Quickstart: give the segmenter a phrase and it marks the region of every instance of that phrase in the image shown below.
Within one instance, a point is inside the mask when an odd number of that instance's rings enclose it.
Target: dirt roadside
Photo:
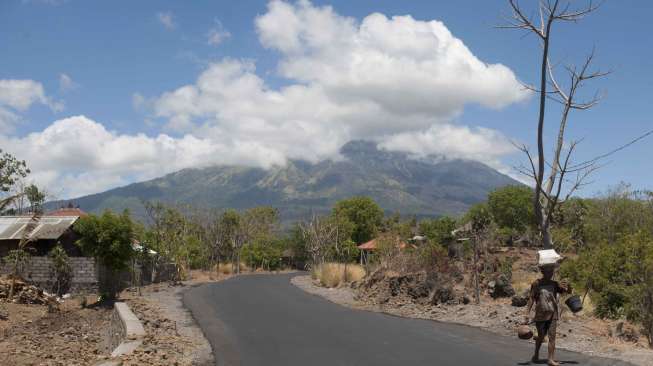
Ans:
[[[120,298],[127,303],[143,324],[147,334],[142,346],[135,350],[133,354],[120,357],[124,365],[159,365],[202,366],[215,365],[211,347],[189,312],[184,308],[181,299],[183,292],[191,286],[207,282],[189,281],[179,286],[172,286],[166,283],[152,285],[142,288],[140,295],[137,290],[124,291]]]
[[[6,320],[0,322],[0,365],[91,365],[102,359],[108,352],[108,333],[111,311],[110,307],[95,305],[82,309],[78,299],[72,299],[60,304],[58,311],[49,313],[46,306],[35,304],[26,304],[4,303],[0,304],[8,316]]]
[[[481,305],[422,305],[414,303],[404,303],[390,302],[386,304],[376,304],[358,296],[357,291],[349,287],[329,288],[322,287],[313,282],[310,276],[296,276],[290,281],[296,286],[309,293],[320,296],[335,303],[357,309],[385,313],[397,316],[424,319],[461,324],[477,327],[502,335],[514,337],[516,342],[521,342],[515,336],[515,328],[523,317],[524,309],[511,306],[508,299],[484,301]],[[617,359],[643,366],[651,366],[653,358],[653,351],[609,336],[610,323],[594,319],[578,318],[569,313],[565,313],[559,327],[559,337],[558,344],[560,348],[595,356]]]
[[[112,305],[96,303],[97,296],[85,296],[87,307],[82,307],[82,297],[67,298],[58,304],[58,309],[48,313],[48,306],[42,303],[15,303],[0,300],[0,365],[92,365],[110,359],[109,333],[112,310]],[[194,273],[194,279],[179,286],[171,286],[167,283],[154,284],[137,289],[129,289],[120,294],[119,301],[125,301],[141,321],[147,333],[142,345],[131,355],[123,356],[116,360],[120,365],[161,365],[200,366],[215,365],[211,347],[189,312],[184,308],[181,299],[183,292],[193,286],[209,282],[214,282],[230,277],[225,275],[218,277],[204,273]]]

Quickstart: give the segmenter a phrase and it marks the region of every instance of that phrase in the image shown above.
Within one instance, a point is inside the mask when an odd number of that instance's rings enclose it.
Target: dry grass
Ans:
[[[235,267],[232,263],[219,263],[217,270],[217,272],[227,275],[233,274],[236,268]],[[243,262],[241,262],[240,265],[240,270],[241,272],[248,271],[251,269]]]
[[[519,273],[513,273],[513,279],[512,284],[514,289],[516,293],[521,295],[525,292],[529,291],[531,286],[534,281],[541,277],[540,273],[534,272],[524,272],[520,271]]]
[[[587,295],[583,304],[583,310],[578,314],[582,315],[589,316],[594,316],[595,306],[595,305],[592,300],[590,295]],[[579,295],[582,299],[584,291],[585,290],[578,291],[574,290],[575,293]]]
[[[364,277],[366,273],[364,268],[362,266],[355,264],[331,263],[325,263],[315,267],[311,272],[311,277],[316,280],[319,280],[322,285],[329,288],[336,287],[342,284],[350,282],[359,281]]]

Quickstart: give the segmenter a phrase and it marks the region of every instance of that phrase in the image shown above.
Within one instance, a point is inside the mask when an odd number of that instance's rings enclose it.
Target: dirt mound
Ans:
[[[358,287],[359,295],[374,299],[377,304],[384,304],[389,302],[398,303],[413,302],[421,304],[450,304],[459,302],[458,299],[462,299],[463,295],[458,293],[452,284],[456,282],[449,277],[437,272],[430,272],[422,271],[405,274],[398,274],[392,271],[379,269],[364,279]]]

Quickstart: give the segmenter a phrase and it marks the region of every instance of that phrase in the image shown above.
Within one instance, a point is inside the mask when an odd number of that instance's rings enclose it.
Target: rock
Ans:
[[[520,295],[516,295],[512,297],[511,302],[512,306],[517,307],[522,307],[526,306],[528,302],[528,298]]]
[[[623,321],[619,321],[610,327],[609,332],[610,336],[616,338],[620,338],[624,333],[623,331],[624,323]]]
[[[453,289],[449,286],[441,286],[443,287],[436,288],[433,293],[433,297],[431,303],[434,304],[446,304],[451,303],[454,299],[454,293]]]
[[[488,292],[492,298],[509,297],[514,296],[515,292],[511,284],[509,279],[504,275],[500,274],[493,280],[488,282]]]
[[[461,303],[466,305],[470,303],[471,301],[471,300],[467,295],[463,295],[461,299]]]
[[[425,283],[419,283],[412,287],[409,287],[408,292],[408,293],[413,299],[417,299],[424,298],[428,297],[430,293],[430,287],[427,283],[423,282]]]
[[[627,325],[624,321],[619,321],[612,325],[609,329],[609,333],[611,337],[620,339],[624,341],[631,342],[637,342],[639,339],[639,333],[637,329],[631,325]]]

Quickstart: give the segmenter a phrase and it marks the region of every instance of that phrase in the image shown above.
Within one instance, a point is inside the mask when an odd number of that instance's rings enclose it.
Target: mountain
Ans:
[[[474,204],[485,200],[488,192],[498,187],[520,183],[479,162],[459,159],[414,159],[403,153],[380,150],[374,143],[365,141],[352,141],[343,146],[340,152],[345,159],[324,161],[314,164],[304,161],[289,161],[287,165],[266,170],[259,168],[239,166],[219,166],[197,169],[186,169],[154,179],[70,200],[88,212],[100,212],[105,209],[120,210],[128,207],[137,217],[143,214],[142,200],[151,200],[172,203],[183,203],[205,208],[231,208],[242,209],[260,205],[270,205],[279,209],[283,221],[287,222],[309,216],[311,212],[322,213],[328,211],[337,200],[357,195],[371,196],[388,213],[398,212],[404,215],[415,215],[419,217],[461,214]],[[50,207],[65,204],[61,201],[50,203]]]

